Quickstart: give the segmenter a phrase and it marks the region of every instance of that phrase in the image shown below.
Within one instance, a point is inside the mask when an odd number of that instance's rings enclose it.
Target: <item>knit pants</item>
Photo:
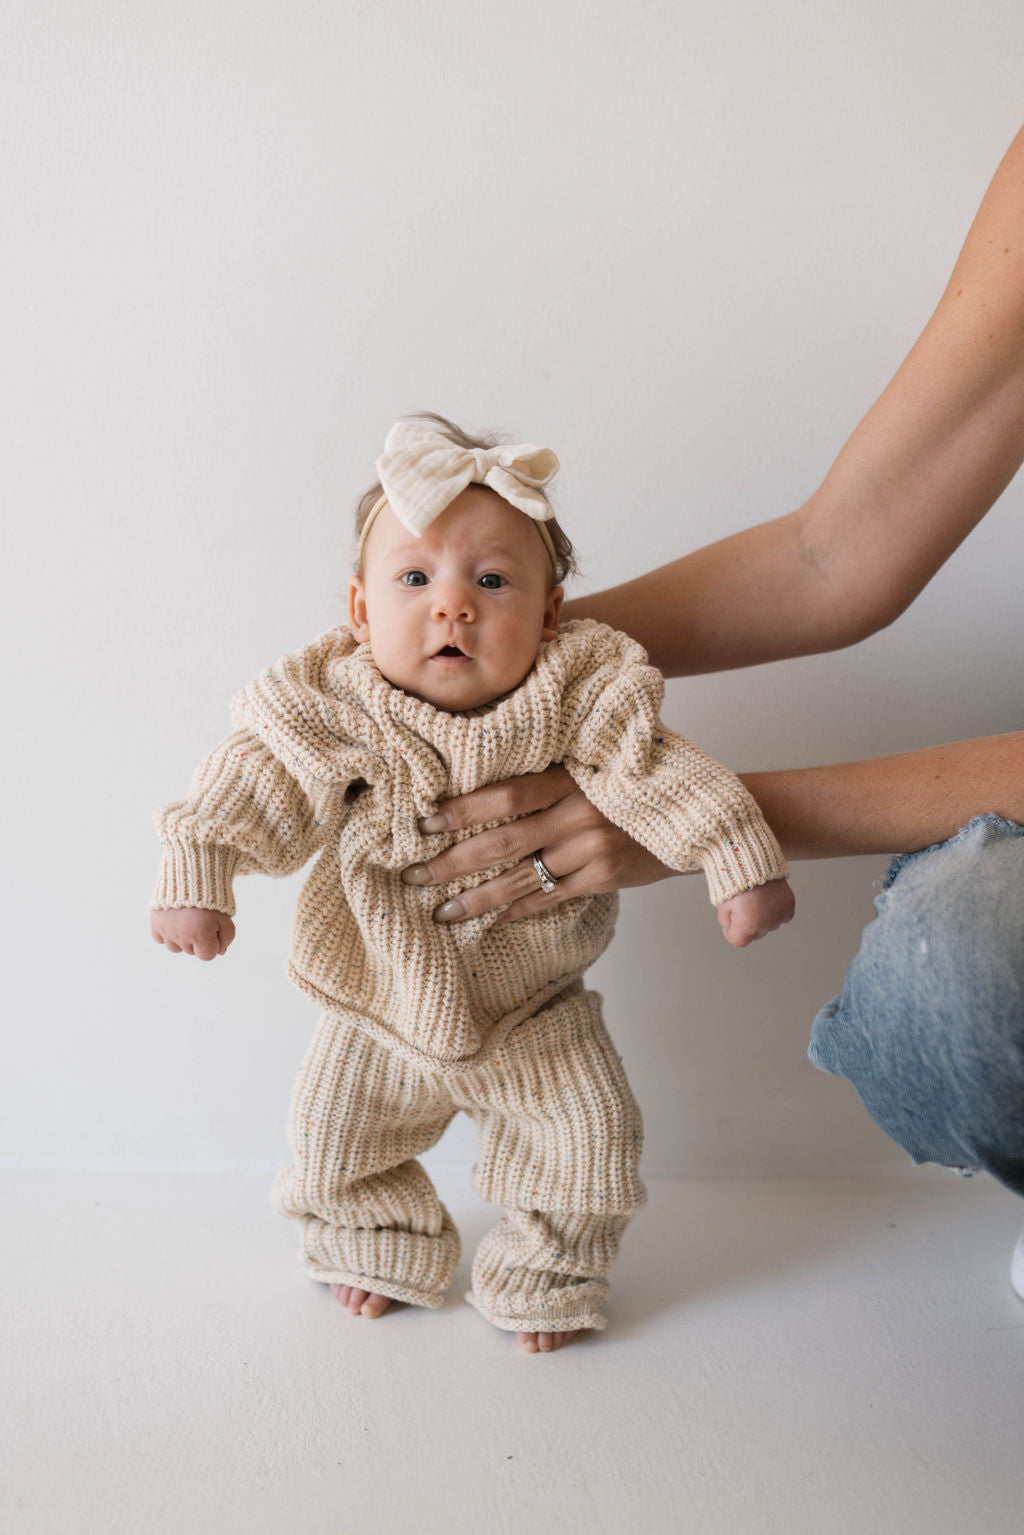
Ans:
[[[607,1280],[624,1228],[646,1197],[637,1173],[642,1136],[640,1115],[600,1015],[599,996],[576,985],[504,1036],[497,1034],[466,1064],[414,1061],[381,1046],[360,1029],[358,1014],[323,1013],[292,1097],[290,1132],[295,1161],[275,1181],[273,1199],[279,1213],[302,1222],[301,1253],[307,1273],[319,1281],[346,1284],[425,1307],[440,1307],[460,1254],[458,1233],[416,1156],[435,1144],[458,1109],[477,1122],[480,1149],[473,1185],[483,1197],[505,1208],[504,1218],[481,1242],[472,1270],[470,1301],[494,1326],[516,1331],[566,1331],[604,1327]]]

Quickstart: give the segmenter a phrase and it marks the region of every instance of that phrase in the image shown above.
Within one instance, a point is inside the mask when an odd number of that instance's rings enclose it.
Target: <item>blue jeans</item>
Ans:
[[[872,1119],[919,1163],[928,1161],[969,1170],[983,1169],[1024,1196],[1024,827],[992,815],[980,815],[946,842],[893,860],[875,904],[877,915],[864,930],[860,949],[847,971],[842,993],[821,1009],[813,1024],[809,1055],[816,1067],[852,1081]]]

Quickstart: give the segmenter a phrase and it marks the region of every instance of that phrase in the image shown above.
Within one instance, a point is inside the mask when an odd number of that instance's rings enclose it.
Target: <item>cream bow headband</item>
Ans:
[[[403,525],[418,538],[470,483],[486,484],[536,523],[554,568],[558,559],[546,522],[554,516],[553,509],[537,488],[550,482],[560,465],[553,451],[530,444],[504,445],[480,449],[463,449],[433,428],[417,421],[399,421],[390,429],[376,466],[383,493],[369,512],[360,535],[359,554],[360,560],[371,525],[385,503]]]

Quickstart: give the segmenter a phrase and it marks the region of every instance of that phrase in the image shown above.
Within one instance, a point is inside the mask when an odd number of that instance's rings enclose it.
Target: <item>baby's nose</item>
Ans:
[[[457,619],[462,621],[471,622],[476,614],[471,588],[462,583],[438,584],[434,587],[434,615],[440,619]]]

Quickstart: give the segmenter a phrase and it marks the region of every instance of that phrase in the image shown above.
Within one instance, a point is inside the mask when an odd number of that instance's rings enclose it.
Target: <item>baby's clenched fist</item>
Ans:
[[[220,912],[197,908],[168,909],[151,912],[151,932],[156,941],[165,945],[171,953],[185,953],[207,961],[225,953],[235,936],[235,926],[230,916]]]
[[[720,904],[717,909],[719,922],[727,941],[734,946],[743,947],[790,921],[795,911],[795,897],[786,879],[775,879],[765,884],[740,893]]]

